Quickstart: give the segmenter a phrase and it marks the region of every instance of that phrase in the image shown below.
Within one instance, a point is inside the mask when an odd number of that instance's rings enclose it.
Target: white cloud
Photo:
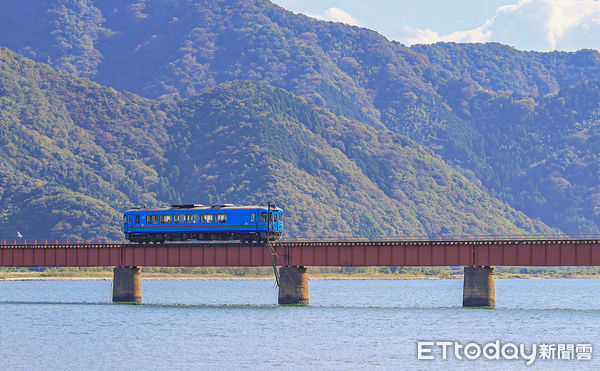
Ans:
[[[440,40],[440,35],[434,31],[429,28],[423,29],[416,28],[408,26],[404,26],[401,31],[402,36],[402,40],[398,40],[408,45],[419,44],[425,44],[434,43]]]
[[[575,50],[583,48],[589,48],[600,49],[600,1],[594,0],[519,0],[516,4],[500,7],[496,10],[495,15],[481,26],[472,30],[459,31],[446,35],[441,35],[430,29],[421,29],[409,27],[402,28],[398,40],[409,45],[420,43],[429,43],[441,41],[470,42],[482,42],[495,41],[514,46],[519,49],[545,51],[558,50]]]
[[[341,9],[334,7],[328,9],[322,14],[306,14],[312,17],[321,20],[343,23],[356,26],[361,26],[360,22],[356,18],[352,17],[349,13]]]

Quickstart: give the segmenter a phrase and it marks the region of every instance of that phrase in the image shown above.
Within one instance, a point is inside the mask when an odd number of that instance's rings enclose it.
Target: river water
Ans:
[[[456,359],[450,347],[446,360],[442,359],[441,347],[431,346],[434,360],[417,360],[417,341],[476,343],[480,346],[498,341],[501,346],[508,343],[524,344],[528,355],[534,344],[593,344],[592,360],[546,360],[537,356],[532,369],[587,369],[600,367],[600,280],[588,279],[496,279],[496,309],[462,309],[462,280],[313,280],[309,281],[310,305],[306,307],[276,306],[277,291],[272,281],[227,280],[171,281],[143,281],[143,305],[111,304],[111,281],[0,281],[0,369],[184,369],[294,368],[323,369],[432,369],[463,368],[510,369],[526,367],[526,360],[489,360],[482,356],[474,360]]]

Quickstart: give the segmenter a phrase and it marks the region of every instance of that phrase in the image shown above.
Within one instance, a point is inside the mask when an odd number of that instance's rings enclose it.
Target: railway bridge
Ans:
[[[0,267],[114,267],[113,302],[141,302],[141,266],[177,267],[251,267],[274,266],[279,286],[278,304],[308,304],[308,266],[403,266],[407,267],[450,266],[464,266],[463,307],[495,307],[494,266],[600,266],[600,235],[561,235],[496,236],[439,236],[348,238],[302,238],[286,239],[268,244],[244,244],[233,242],[142,244],[129,244],[122,241],[100,240],[72,241],[42,240],[0,240]]]

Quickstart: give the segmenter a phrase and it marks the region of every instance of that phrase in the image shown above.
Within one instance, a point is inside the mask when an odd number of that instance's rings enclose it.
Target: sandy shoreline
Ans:
[[[267,281],[274,280],[274,277],[151,277],[153,276],[147,277],[142,276],[142,280],[161,281]],[[0,281],[112,281],[112,277],[7,277],[5,278],[0,278]],[[415,277],[331,277],[309,277],[309,280],[428,280],[455,279],[453,278],[437,278]]]
[[[200,276],[196,277],[164,277],[142,276],[142,280],[151,281],[269,281],[274,280],[274,277],[205,277]],[[439,277],[381,277],[350,277],[328,276],[309,276],[309,280],[317,281],[324,280],[429,280],[463,279],[462,274],[461,276]],[[0,279],[0,281],[112,281],[113,277],[6,277]],[[532,276],[530,277],[524,276],[502,277],[496,276],[495,279],[596,279],[600,278],[596,276],[566,277],[546,277]]]

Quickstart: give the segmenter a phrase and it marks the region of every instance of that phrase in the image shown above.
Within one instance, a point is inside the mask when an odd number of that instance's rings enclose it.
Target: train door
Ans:
[[[277,212],[272,212],[272,231],[277,231],[279,230],[280,214]]]

